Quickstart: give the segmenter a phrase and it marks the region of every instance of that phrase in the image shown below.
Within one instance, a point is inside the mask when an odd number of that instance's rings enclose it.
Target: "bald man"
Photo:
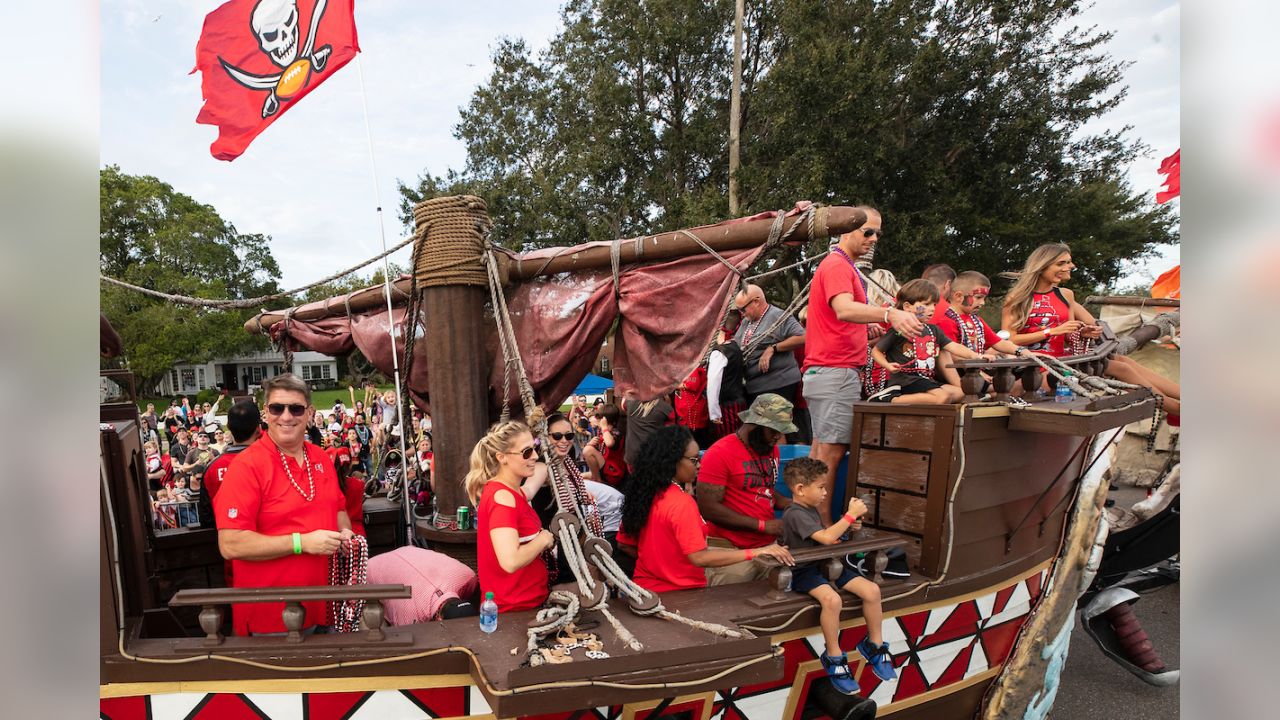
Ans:
[[[784,311],[768,303],[761,288],[756,285],[748,285],[734,297],[735,306],[743,315],[742,323],[733,337],[743,351],[748,405],[763,393],[775,393],[794,405],[801,380],[800,370],[793,351],[805,345],[805,330],[793,316],[784,318]]]
[[[935,306],[935,311],[929,322],[935,324],[941,322],[950,306],[948,300],[951,295],[953,282],[957,275],[956,271],[947,264],[937,263],[924,268],[921,278],[929,281],[938,288],[940,295],[940,300]]]

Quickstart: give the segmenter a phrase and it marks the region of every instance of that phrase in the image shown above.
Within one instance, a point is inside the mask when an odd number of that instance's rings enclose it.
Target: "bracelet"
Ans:
[[[758,532],[763,533],[765,532],[765,520],[761,519],[758,519],[757,530]]]
[[[885,308],[885,310],[884,317],[882,322],[885,324],[889,324],[889,318],[890,308]]]
[[[751,561],[754,556],[752,549],[747,549],[743,552],[745,552],[745,561]]]
[[[849,514],[850,513],[845,513],[842,519],[851,525],[856,523],[856,519]]]
[[[1050,330],[1053,328],[1046,328],[1041,332],[1044,332],[1045,338],[1047,339],[1052,336]]]
[[[292,533],[293,552],[295,555],[299,555],[303,553],[302,547],[301,534],[297,532]]]

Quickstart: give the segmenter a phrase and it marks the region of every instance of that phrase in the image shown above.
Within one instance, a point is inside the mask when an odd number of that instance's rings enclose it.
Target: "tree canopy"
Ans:
[[[125,174],[115,165],[100,171],[100,268],[101,274],[165,293],[206,298],[247,298],[278,292],[279,269],[269,249],[269,237],[259,234],[241,234],[209,205],[202,204],[154,177]],[[204,362],[214,357],[267,349],[267,339],[245,333],[242,325],[255,311],[207,310],[178,305],[103,283],[100,289],[101,308],[121,336],[125,349],[124,360],[139,379],[141,389],[150,389],[177,362]],[[283,300],[272,307],[288,306]]]
[[[1085,126],[1122,100],[1124,64],[1106,54],[1109,32],[1076,24],[1083,0],[1020,3],[1004,0],[756,0],[746,4],[739,214],[788,207],[801,198],[832,204],[874,204],[884,212],[886,233],[875,263],[910,278],[935,261],[990,273],[1016,269],[1035,246],[1052,240],[1072,244],[1079,268],[1074,284],[1085,289],[1109,285],[1121,275],[1122,261],[1140,258],[1178,239],[1173,211],[1133,192],[1123,176],[1128,162],[1148,149],[1124,132],[1088,133]],[[401,186],[403,222],[410,223],[413,203],[440,194],[469,193],[486,197],[498,241],[518,249],[640,235],[727,218],[727,153],[733,10],[730,0],[569,0],[562,9],[562,28],[544,52],[534,54],[521,39],[505,38],[493,50],[494,71],[462,110],[455,134],[468,148],[466,165]],[[777,283],[783,294],[805,279],[805,270]]]

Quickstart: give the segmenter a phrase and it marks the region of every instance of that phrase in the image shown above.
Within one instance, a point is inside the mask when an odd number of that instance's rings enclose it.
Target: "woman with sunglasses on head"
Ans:
[[[1091,339],[1100,337],[1102,330],[1093,316],[1076,301],[1072,291],[1059,286],[1070,278],[1074,265],[1069,247],[1061,243],[1049,243],[1040,246],[1029,256],[1021,272],[1001,274],[1017,280],[1005,297],[1002,309],[1002,327],[1011,334],[1010,342],[1057,358],[1077,353],[1067,340],[1074,336]],[[1170,417],[1169,424],[1177,424],[1180,413],[1180,385],[1122,355],[1113,355],[1108,361],[1104,374],[1121,381],[1150,388],[1154,393],[1164,396],[1163,409]]]
[[[637,557],[633,577],[637,584],[653,592],[658,592],[705,587],[708,582],[703,568],[728,566],[760,556],[769,556],[789,565],[794,563],[787,549],[776,544],[748,550],[708,547],[706,525],[701,516],[696,500],[684,490],[697,477],[699,448],[688,429],[681,426],[668,426],[655,431],[641,448],[624,502],[621,528],[617,537],[619,550]]]
[[[478,572],[482,594],[491,591],[501,612],[536,608],[544,602],[548,594],[548,570],[540,556],[555,545],[553,534],[545,530],[521,489],[522,482],[534,474],[537,464],[537,452],[529,427],[518,420],[495,424],[473,449],[470,460],[470,469],[465,478],[465,488],[469,498],[476,505]]]

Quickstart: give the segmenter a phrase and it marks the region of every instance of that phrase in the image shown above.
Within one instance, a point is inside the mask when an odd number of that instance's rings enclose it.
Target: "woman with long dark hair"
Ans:
[[[635,472],[631,475],[623,506],[622,526],[618,536],[619,547],[635,546],[637,557],[634,579],[641,587],[657,592],[704,587],[708,584],[703,568],[728,566],[760,556],[769,556],[789,565],[794,563],[788,550],[776,544],[748,550],[711,548],[707,547],[706,528],[696,502],[683,488],[697,477],[699,447],[688,429],[681,426],[668,426],[656,430],[642,447],[637,459]]]
[[[599,432],[584,449],[584,458],[591,472],[592,479],[610,486],[621,489],[627,477],[627,464],[625,460],[625,429],[622,424],[623,414],[616,404],[607,403],[598,407],[594,414]]]

